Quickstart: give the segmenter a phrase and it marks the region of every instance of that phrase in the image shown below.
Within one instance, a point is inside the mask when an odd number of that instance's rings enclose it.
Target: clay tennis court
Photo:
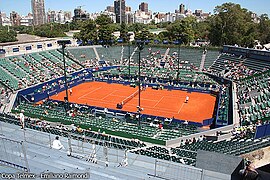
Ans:
[[[193,92],[191,93],[185,92],[187,91],[173,90],[169,91],[165,89],[163,90],[155,90],[151,88],[147,88],[146,90],[141,92],[141,107],[145,109],[141,112],[144,114],[166,117],[170,118],[174,116],[177,119],[186,120],[196,122],[201,122],[206,119],[212,118],[212,114],[213,115],[216,98],[215,96],[209,94]],[[73,103],[84,104],[101,107],[106,107],[112,109],[117,109],[116,105],[121,102],[128,97],[138,90],[138,87],[134,88],[129,86],[125,86],[120,84],[110,84],[102,82],[87,82],[72,88],[72,96],[69,95],[69,101]],[[138,95],[137,95],[125,104],[122,109],[124,111],[136,112],[138,103]],[[65,90],[57,95],[50,97],[51,99],[63,101],[65,94]],[[186,102],[185,104],[186,96],[189,96],[189,100],[187,104]]]

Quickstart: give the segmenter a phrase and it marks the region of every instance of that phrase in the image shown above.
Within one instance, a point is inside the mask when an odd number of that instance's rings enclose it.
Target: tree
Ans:
[[[17,35],[15,31],[11,30],[10,31],[4,30],[0,30],[0,43],[11,42],[17,41],[16,37]]]
[[[258,30],[258,39],[259,39],[261,43],[265,44],[270,42],[270,21],[267,14],[262,14],[260,17],[260,23],[259,23],[257,28]]]
[[[242,46],[246,44],[245,40],[249,40],[250,41],[251,36],[246,33],[250,30],[250,29],[252,25],[251,12],[250,13],[247,9],[241,8],[240,4],[229,3],[225,3],[220,6],[217,6],[214,11],[215,15],[209,19],[210,26],[209,37],[210,40],[213,45],[222,46],[220,45],[228,44],[232,45],[237,44]]]
[[[88,42],[90,41],[95,44],[99,44],[97,43],[104,45],[110,45],[114,42],[114,38],[113,33],[117,28],[118,27],[114,25],[110,17],[102,14],[103,15],[98,16],[96,20],[95,21],[91,20],[86,20],[88,21],[81,22],[80,27],[80,32],[74,34],[74,38],[82,41],[84,45],[89,43]]]
[[[81,29],[79,33],[75,33],[74,36],[75,39],[81,40],[83,44],[87,44],[89,40],[90,41],[94,42],[96,43],[98,38],[97,29],[97,27],[95,21],[91,20],[86,20],[88,21],[84,21],[81,25]]]
[[[100,17],[99,15],[95,21],[97,25],[101,26],[106,25],[113,24],[113,22],[109,16],[104,14],[101,14]]]
[[[131,31],[135,33],[135,36],[137,32],[138,34],[138,32],[143,30],[144,29],[148,29],[147,26],[147,25],[140,23],[135,23],[131,25],[130,25],[128,29],[128,31]]]
[[[100,17],[99,15],[95,21],[98,26],[98,38],[102,43],[102,45],[111,45],[114,40],[113,32],[116,30],[114,24],[113,26],[113,21],[111,19],[108,15],[101,14]]]
[[[114,30],[112,27],[113,26],[107,25],[102,25],[104,26],[100,26],[98,30],[98,36],[99,40],[103,41],[102,42],[102,45],[106,44],[107,45],[112,45],[113,41],[114,43],[114,38],[113,34]]]
[[[120,38],[122,38],[124,43],[128,42],[129,40],[128,34],[128,30],[126,24],[124,23],[122,23],[120,29]]]
[[[149,40],[150,40],[154,38],[154,34],[150,33],[150,31],[146,29],[142,29],[144,30],[137,32],[136,36],[135,34],[135,39],[140,40],[144,40],[142,41]]]
[[[181,34],[181,39],[183,43],[187,44],[193,40],[194,40],[195,34],[194,27],[196,27],[196,21],[194,17],[188,17],[182,20],[178,20],[173,23],[169,24],[166,29],[167,29],[168,33],[168,40],[173,41],[178,39],[180,34]]]
[[[62,37],[66,36],[65,31],[68,31],[68,28],[61,24],[55,23],[47,23],[49,24],[39,25],[41,26],[36,26],[32,29],[31,27],[31,34],[43,37],[53,38],[56,37]]]
[[[194,32],[195,30],[194,38],[197,39],[201,39],[208,40],[209,38],[209,33],[210,27],[209,22],[207,19],[206,21],[200,22],[199,22],[195,25]]]

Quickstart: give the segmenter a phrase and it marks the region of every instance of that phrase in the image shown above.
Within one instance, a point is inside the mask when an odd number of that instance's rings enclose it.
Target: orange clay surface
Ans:
[[[173,90],[169,91],[165,89],[163,90],[155,90],[149,87],[145,91],[141,91],[141,106],[144,110],[140,113],[150,115],[166,117],[170,118],[174,116],[174,118],[178,119],[191,121],[196,122],[201,122],[206,119],[212,118],[213,113],[216,99],[217,98],[209,94],[193,92],[189,94],[187,91]],[[121,102],[132,94],[138,90],[138,87],[134,88],[129,86],[125,86],[120,84],[109,84],[102,82],[87,82],[72,88],[72,95],[69,95],[69,101],[73,103],[84,104],[101,107],[106,107],[112,109],[117,109],[116,105]],[[124,105],[122,109],[123,111],[136,112],[138,103],[138,95],[137,95]],[[50,97],[51,99],[63,101],[65,95],[65,91],[63,91],[57,95]],[[185,103],[186,96],[189,96],[189,100],[188,103]]]

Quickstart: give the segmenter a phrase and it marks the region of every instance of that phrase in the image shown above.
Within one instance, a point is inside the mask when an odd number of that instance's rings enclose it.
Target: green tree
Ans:
[[[150,33],[150,31],[146,29],[142,29],[142,31],[137,32],[136,36],[135,34],[135,39],[142,40],[150,40],[154,39],[154,34]]]
[[[44,25],[36,26],[34,27],[32,32],[31,33],[31,34],[43,37],[53,38],[58,37],[62,37],[66,36],[65,31],[68,31],[68,28],[61,24],[57,23],[49,23]]]
[[[258,32],[258,41],[259,39],[261,43],[265,44],[270,42],[270,21],[267,14],[262,14],[260,17],[260,23],[259,23],[257,28]]]
[[[128,27],[128,31],[131,31],[135,33],[135,36],[137,32],[138,34],[138,32],[143,30],[144,29],[148,29],[147,26],[147,25],[140,23],[135,23],[133,24]]]
[[[88,41],[92,41],[96,43],[97,43],[98,37],[97,31],[97,27],[95,21],[91,20],[87,20],[87,21],[82,22],[81,26],[80,31],[81,32],[77,33],[74,34],[74,38],[82,41],[84,45],[88,43]]]
[[[103,42],[103,46],[104,44],[111,45],[112,45],[113,40],[114,42],[114,38],[113,34],[114,30],[108,23],[108,25],[104,25],[99,27],[98,34],[99,41],[100,40],[104,41]]]
[[[242,7],[238,4],[230,3],[225,3],[220,6],[218,6],[214,9],[215,15],[213,16],[209,19],[210,27],[209,38],[212,44],[215,45],[220,46],[226,44],[235,45],[233,44],[244,45],[247,43],[244,41],[253,38],[246,33],[252,28],[250,27],[252,24],[251,13],[247,9],[241,8]],[[244,36],[249,36],[247,37]]]
[[[98,16],[96,20],[95,21],[98,26],[98,39],[101,40],[103,45],[112,45],[112,43],[114,40],[113,32],[116,30],[116,26],[113,25],[113,22],[109,16],[107,15],[101,14],[103,15]]]
[[[120,38],[122,38],[124,43],[128,42],[129,41],[128,32],[127,25],[124,23],[122,23],[120,29]]]
[[[100,17],[99,15],[95,21],[97,25],[101,26],[106,25],[113,24],[113,22],[109,16],[107,15],[101,14]]]
[[[209,38],[209,34],[210,28],[209,21],[207,20],[205,21],[199,22],[195,25],[194,32],[195,32],[194,37],[196,39],[201,39],[208,40]]]
[[[195,32],[194,29],[196,26],[196,21],[194,17],[188,17],[182,20],[178,20],[173,23],[169,24],[166,29],[167,29],[168,33],[168,40],[172,41],[178,39],[180,35],[181,37],[181,39],[184,44],[187,44],[193,40],[194,40],[195,36]]]
[[[10,31],[4,30],[0,30],[0,42],[3,43],[8,42],[12,42],[17,41],[16,37],[17,35],[15,31],[11,30]]]

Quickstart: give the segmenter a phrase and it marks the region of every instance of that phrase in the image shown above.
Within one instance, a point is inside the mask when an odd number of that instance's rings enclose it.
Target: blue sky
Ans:
[[[231,2],[240,4],[241,6],[250,10],[260,15],[264,13],[270,15],[270,0],[233,0],[229,1],[223,0],[126,0],[126,4],[132,7],[132,11],[137,10],[138,6],[141,2],[147,2],[149,5],[149,9],[155,12],[159,11],[160,12],[174,12],[175,9],[178,9],[181,3],[185,4],[187,8],[191,9],[193,11],[196,9],[201,9],[205,12],[212,12],[215,6],[220,5],[226,2]],[[89,12],[98,12],[102,11],[109,5],[113,5],[113,0],[45,0],[45,6],[46,12],[48,9],[55,10],[64,10],[73,11],[75,7],[79,6],[83,6],[83,8]],[[3,12],[10,13],[13,9],[20,14],[25,15],[29,12],[31,12],[31,0],[0,0],[0,10]]]

